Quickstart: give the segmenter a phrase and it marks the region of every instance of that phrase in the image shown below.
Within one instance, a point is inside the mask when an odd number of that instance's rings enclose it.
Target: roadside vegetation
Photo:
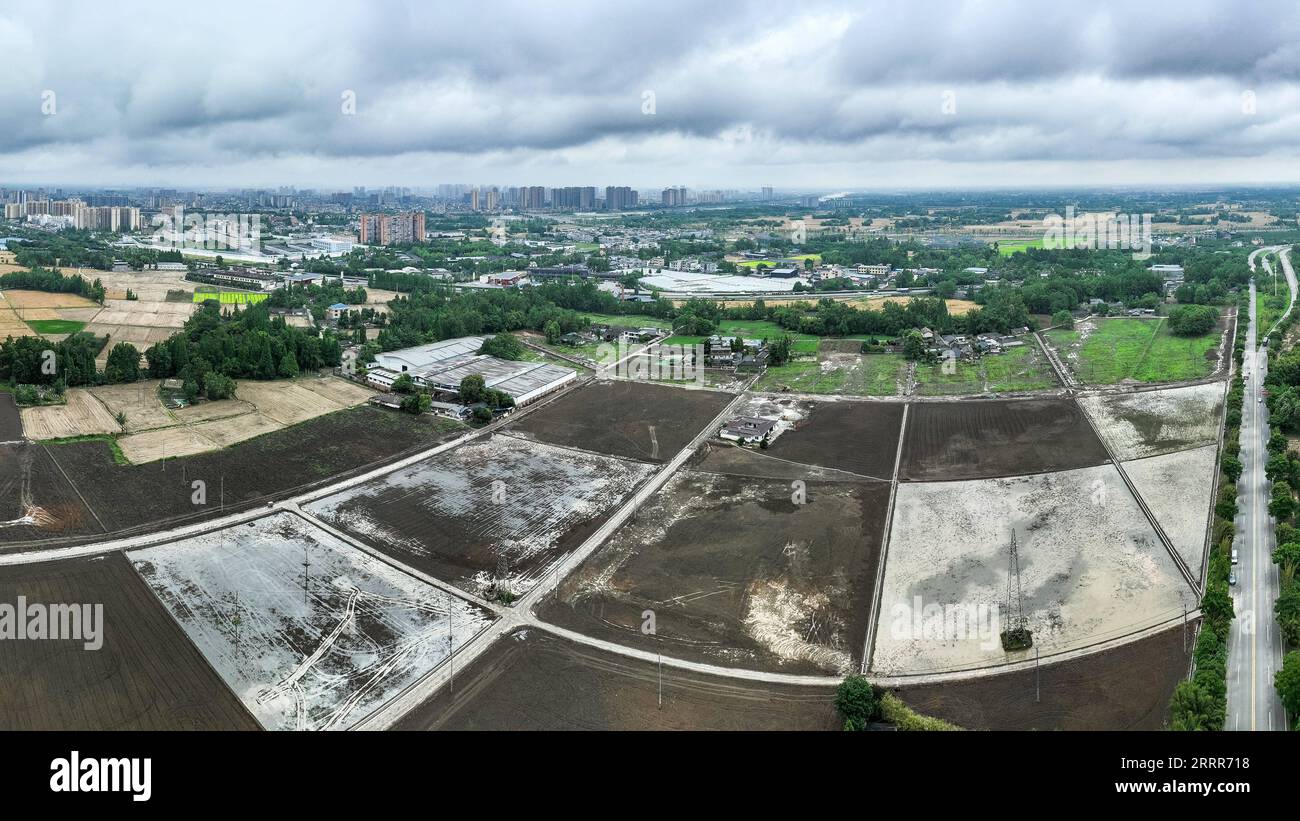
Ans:
[[[1170,708],[1170,728],[1184,731],[1217,731],[1223,729],[1226,719],[1228,638],[1234,613],[1229,582],[1237,509],[1237,482],[1241,475],[1240,448],[1240,428],[1246,394],[1241,371],[1248,323],[1238,322],[1233,355],[1238,369],[1226,397],[1225,429],[1219,463],[1220,471],[1206,572],[1205,591],[1201,603],[1202,619],[1193,654],[1194,675],[1191,679],[1179,683],[1172,696]],[[1248,294],[1242,294],[1239,309],[1244,312],[1248,307]]]
[[[873,685],[865,677],[853,675],[845,678],[837,688],[834,704],[845,731],[863,731],[869,729],[873,723],[882,722],[895,726],[899,731],[952,731],[962,729],[942,720],[917,714],[894,694]]]

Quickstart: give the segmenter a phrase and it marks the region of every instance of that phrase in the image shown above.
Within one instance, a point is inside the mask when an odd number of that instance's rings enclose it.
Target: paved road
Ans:
[[[1243,371],[1246,378],[1246,399],[1240,432],[1242,473],[1239,483],[1237,530],[1235,542],[1239,562],[1233,567],[1238,580],[1233,592],[1236,615],[1229,635],[1227,730],[1284,730],[1287,726],[1285,712],[1274,688],[1274,676],[1282,660],[1281,636],[1274,619],[1273,608],[1279,585],[1277,569],[1270,559],[1274,543],[1273,522],[1267,511],[1270,485],[1263,472],[1268,457],[1266,443],[1269,435],[1267,406],[1259,400],[1267,365],[1266,351],[1257,349],[1255,288],[1253,280],[1250,287],[1249,325],[1244,348]],[[1294,304],[1297,286],[1287,250],[1280,255]]]

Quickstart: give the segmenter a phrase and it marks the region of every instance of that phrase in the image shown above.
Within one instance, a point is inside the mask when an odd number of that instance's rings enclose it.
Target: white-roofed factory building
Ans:
[[[488,336],[473,336],[460,338],[378,354],[366,377],[371,384],[387,390],[402,373],[408,373],[415,384],[430,391],[437,398],[458,399],[461,380],[470,375],[482,375],[486,388],[502,391],[513,398],[517,408],[555,391],[576,380],[577,374],[575,370],[545,363],[506,360],[477,353]]]

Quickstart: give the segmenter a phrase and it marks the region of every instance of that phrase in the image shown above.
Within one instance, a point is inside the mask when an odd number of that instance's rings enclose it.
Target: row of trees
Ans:
[[[1237,506],[1236,482],[1241,473],[1240,452],[1240,424],[1245,392],[1242,378],[1239,372],[1226,396],[1229,408],[1220,463],[1222,476],[1216,500],[1205,593],[1201,602],[1202,622],[1194,651],[1195,675],[1191,680],[1180,682],[1171,697],[1171,729],[1189,731],[1218,731],[1224,728],[1227,703],[1227,641],[1234,612],[1229,583]],[[1246,326],[1243,322],[1238,327],[1236,355],[1239,367]]]
[[[0,289],[25,289],[56,293],[68,293],[81,295],[102,304],[106,295],[106,290],[101,281],[97,279],[90,281],[79,275],[63,275],[57,271],[40,268],[34,268],[27,271],[15,271],[0,276]]]
[[[1294,350],[1287,350],[1287,332],[1295,322],[1294,313],[1279,322],[1275,340],[1267,349],[1270,362],[1268,378],[1270,419],[1277,427],[1271,434],[1267,446],[1269,457],[1265,467],[1266,476],[1273,484],[1268,511],[1275,519],[1275,548],[1271,558],[1278,568],[1280,591],[1274,603],[1274,613],[1286,650],[1282,668],[1275,674],[1275,686],[1288,713],[1300,717],[1300,581],[1296,576],[1300,568],[1300,533],[1295,524],[1300,511],[1295,492],[1300,488],[1300,454],[1289,447],[1289,440],[1283,431],[1294,431],[1300,422],[1300,355]],[[1300,729],[1299,717],[1295,728]]]

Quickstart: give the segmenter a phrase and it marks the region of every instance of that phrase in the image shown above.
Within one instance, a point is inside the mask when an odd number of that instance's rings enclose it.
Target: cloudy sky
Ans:
[[[1042,2],[729,2],[725,0],[587,0],[257,3],[0,2],[0,184],[336,187],[465,183],[666,186],[843,190],[983,186],[1155,185],[1300,182],[1300,7],[1293,1],[1051,4]]]

